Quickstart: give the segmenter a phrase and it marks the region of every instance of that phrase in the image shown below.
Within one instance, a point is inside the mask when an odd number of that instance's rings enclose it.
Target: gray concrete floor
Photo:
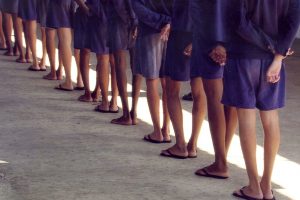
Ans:
[[[15,58],[0,56],[0,161],[0,200],[112,200],[131,199],[138,200],[142,199],[161,200],[192,200],[199,199],[203,200],[232,199],[231,192],[247,183],[245,168],[235,163],[235,152],[231,154],[230,165],[231,179],[223,181],[197,177],[193,175],[195,170],[212,162],[214,156],[203,149],[199,149],[198,158],[193,160],[173,160],[159,157],[160,150],[168,147],[168,145],[147,144],[140,139],[150,131],[149,118],[140,114],[148,111],[146,107],[145,93],[142,93],[139,115],[141,121],[140,126],[126,127],[112,125],[108,122],[119,115],[109,114],[101,114],[93,112],[94,105],[75,101],[82,92],[63,92],[52,90],[58,82],[41,80],[42,72],[33,73],[26,70],[28,65],[13,63]],[[289,183],[299,184],[299,171],[289,174],[290,169],[300,169],[299,143],[300,105],[300,54],[288,59],[287,76],[287,107],[281,111],[282,127],[282,142],[279,162],[281,168],[276,173],[278,177],[274,183],[274,189],[277,199],[300,199],[294,188],[289,188]],[[191,112],[191,102],[183,102],[183,107],[189,116]],[[261,126],[258,124],[258,145],[263,146]],[[184,84],[182,94],[189,92],[189,85]],[[300,41],[295,48],[300,50]],[[210,142],[208,137],[204,143]],[[288,183],[285,182],[288,177]]]

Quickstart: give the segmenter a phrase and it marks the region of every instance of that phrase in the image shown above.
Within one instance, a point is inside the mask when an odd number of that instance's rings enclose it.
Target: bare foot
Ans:
[[[91,102],[92,100],[91,95],[83,94],[85,95],[81,95],[78,99],[78,101],[85,102]]]
[[[56,74],[57,80],[62,80],[63,78],[62,72],[60,70],[56,70]]]
[[[132,121],[130,117],[128,117],[122,116],[122,117],[115,119],[114,118],[111,122],[112,124],[123,125],[127,126],[132,125]]]
[[[246,199],[251,199],[255,200],[255,199],[259,200],[263,200],[263,196],[262,191],[256,191],[252,190],[249,186],[246,186],[234,192],[233,193],[232,195],[239,198]]]
[[[197,147],[196,146],[192,146],[189,142],[187,146],[188,156],[190,158],[196,158],[197,156]]]
[[[171,147],[167,149],[162,151],[161,154],[162,155],[166,155],[170,154],[174,156],[174,155],[179,157],[186,158],[188,157],[188,153],[186,147],[182,148],[181,148],[177,145],[176,144]]]
[[[139,122],[138,118],[137,120],[137,115],[135,111],[134,113],[132,109],[130,112],[130,114],[132,121],[132,125],[137,125]]]
[[[36,66],[32,65],[27,69],[30,71],[40,71],[42,70],[38,67],[40,66]]]
[[[103,113],[109,113],[110,112],[109,105],[104,105],[106,104],[103,103],[99,104],[99,105],[95,107],[95,111]]]
[[[93,100],[93,102],[99,102],[100,100],[100,91],[96,89],[96,90],[93,91],[91,95],[91,96]]]
[[[44,65],[44,61],[43,63],[42,61],[38,64],[42,71],[43,69],[45,71],[47,68],[45,64]]]
[[[195,173],[196,175],[201,176],[213,178],[220,179],[227,179],[228,177],[228,171],[226,167],[226,169],[222,169],[218,168],[216,164],[215,163],[211,165],[197,170]]]
[[[42,77],[44,78],[42,79],[51,80],[57,80],[56,74],[54,74],[51,72],[46,75]]]
[[[71,85],[65,82],[66,83],[59,84],[59,85],[55,87],[55,89],[65,91],[73,91],[73,85]]]
[[[167,128],[163,127],[161,130],[164,140],[171,140],[170,136],[170,132],[169,128]]]
[[[164,139],[161,133],[161,132],[153,132],[144,136],[144,140],[148,141],[152,140],[153,141],[160,141],[161,143],[165,140]],[[148,137],[150,140],[147,140]]]
[[[26,59],[24,57],[20,57],[16,59],[16,62],[19,63],[26,63]]]
[[[272,200],[275,199],[273,192],[273,191],[270,184],[266,183],[267,184],[263,183],[264,181],[262,180],[260,184],[261,189],[263,194],[264,199],[268,200]]]

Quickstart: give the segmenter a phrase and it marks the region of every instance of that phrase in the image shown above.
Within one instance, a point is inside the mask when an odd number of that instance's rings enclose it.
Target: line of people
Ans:
[[[64,82],[58,85],[56,89],[66,91],[77,89],[84,90],[84,94],[77,100],[85,102],[98,102],[101,95],[102,101],[94,110],[103,113],[118,113],[117,96],[121,98],[123,113],[121,117],[112,120],[111,123],[119,125],[137,125],[137,106],[142,78],[146,80],[148,105],[153,125],[153,131],[143,137],[146,142],[157,143],[171,143],[170,132],[170,123],[172,122],[176,138],[176,144],[161,152],[160,156],[182,159],[197,157],[197,143],[203,121],[207,113],[215,154],[215,161],[211,164],[194,172],[200,176],[221,179],[228,179],[229,175],[227,156],[231,141],[238,124],[241,144],[250,183],[232,194],[243,199],[275,199],[271,184],[272,170],[279,147],[280,135],[278,109],[284,107],[285,91],[285,77],[283,60],[292,53],[291,47],[299,26],[300,18],[300,0],[276,0],[272,1],[246,0],[89,0],[0,0],[0,6],[4,23],[4,35],[0,30],[0,48],[6,50],[6,56],[19,55],[17,62],[32,63],[28,70],[35,71],[46,71],[46,53],[49,57],[51,72],[42,78],[49,80],[61,80],[63,67],[66,75]],[[181,83],[190,80],[193,101],[192,118],[192,131],[190,139],[187,144],[184,138],[183,115],[179,96]],[[262,178],[258,176],[256,160],[256,109],[260,110],[260,116],[263,126],[265,138],[264,171]],[[91,91],[89,84],[89,64],[91,53],[95,53],[97,60],[97,81],[95,90]],[[126,51],[129,51],[132,76],[132,107],[130,110],[128,103],[126,64]],[[74,54],[78,69],[77,84],[74,88],[71,78],[71,56],[72,28],[74,32]],[[43,56],[39,63],[36,54],[36,35],[37,23],[40,23],[43,47]],[[55,41],[56,34],[58,35],[59,66],[56,70]],[[160,103],[159,84],[162,89],[163,124],[160,120]],[[109,71],[111,75],[112,97],[108,100]],[[25,31],[26,53],[23,52],[22,32]],[[15,34],[15,45],[13,48],[11,40],[12,26]]]

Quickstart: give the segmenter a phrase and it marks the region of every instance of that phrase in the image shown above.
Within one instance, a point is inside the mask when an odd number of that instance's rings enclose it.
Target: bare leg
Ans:
[[[197,171],[196,174],[200,175],[204,175],[205,171],[210,174],[226,177],[228,177],[228,170],[226,156],[225,142],[226,126],[225,118],[224,107],[221,103],[221,98],[223,91],[223,84],[222,79],[212,79],[214,80],[203,79],[203,84],[207,99],[208,115],[208,119],[214,148],[215,154],[215,162],[211,165]]]
[[[197,154],[197,145],[198,139],[201,129],[206,113],[207,107],[206,96],[204,91],[202,79],[200,78],[195,78],[191,80],[191,88],[193,99],[192,120],[192,132],[191,137],[188,143],[187,148],[190,157],[196,156]]]
[[[83,84],[85,89],[85,94],[79,97],[79,101],[87,102],[91,102],[92,100],[90,89],[89,77],[89,73],[90,67],[89,68],[90,54],[90,50],[88,49],[81,49],[80,52],[80,71],[82,75]]]
[[[25,21],[26,29],[26,33],[27,37],[29,40],[29,45],[31,50],[33,62],[32,66],[30,67],[31,69],[40,70],[41,68],[39,67],[36,52],[36,35],[37,25],[35,20],[30,20],[32,21]]]
[[[4,55],[9,56],[13,56],[13,51],[11,42],[12,30],[12,19],[11,14],[7,13],[3,13],[3,17],[4,21],[3,20],[4,26],[4,31],[5,39],[6,43],[7,51]]]
[[[236,108],[232,107],[224,106],[225,115],[226,123],[226,135],[225,140],[226,154],[226,158],[227,156],[232,139],[237,128],[238,121],[237,117],[237,113]]]
[[[181,103],[179,97],[181,82],[172,80],[173,79],[167,78],[166,84],[167,98],[167,104],[174,130],[176,139],[176,144],[169,148],[169,149],[162,151],[163,154],[167,151],[171,152],[172,154],[181,156],[186,157],[188,156],[188,153],[184,136],[183,119],[182,108]]]
[[[31,53],[31,49],[30,48],[28,35],[26,33],[28,28],[26,26],[25,20],[24,22],[21,18],[23,30],[24,34],[26,50],[25,56],[27,63],[32,63]]]
[[[112,97],[110,103],[110,109],[113,110],[117,110],[118,108],[117,102],[117,98],[119,94],[116,80],[116,72],[114,56],[111,53],[109,57],[110,61],[111,73],[111,83]]]
[[[3,19],[2,15],[3,15],[0,11],[0,48],[5,49],[6,47],[6,42],[3,30]]]
[[[40,61],[39,65],[41,69],[46,69],[46,60],[47,52],[46,37],[46,29],[45,27],[41,27],[41,33],[42,47],[42,51],[43,51],[41,60]]]
[[[76,63],[77,69],[77,80],[76,87],[78,88],[82,88],[84,87],[81,73],[80,68],[80,49],[74,49],[74,55]]]
[[[55,42],[56,30],[54,29],[47,28],[46,31],[46,44],[50,66],[51,70],[50,73],[43,77],[44,79],[51,80],[57,80],[56,69],[56,57],[55,46]]]
[[[278,111],[277,110],[274,110],[270,111],[261,111],[260,114],[264,130],[264,136],[265,134],[264,143],[264,170],[260,185],[265,199],[271,199],[273,198],[271,182],[271,179],[274,165],[277,152],[278,152],[280,143],[280,133],[279,120]]]
[[[116,64],[116,73],[118,89],[120,94],[121,100],[122,101],[123,113],[122,117],[115,119],[114,119],[110,122],[114,124],[125,125],[132,125],[132,122],[129,110],[128,101],[127,85],[126,66],[126,51],[124,50],[120,50],[116,52],[115,51],[114,56]]]
[[[63,64],[65,71],[66,76],[65,78],[65,82],[59,85],[57,88],[62,88],[66,89],[73,90],[73,86],[71,76],[71,60],[72,56],[71,43],[72,36],[71,33],[71,29],[69,28],[60,28],[56,31],[58,32],[59,44],[59,53],[62,59]]]
[[[130,113],[132,121],[133,126],[134,125],[138,124],[137,114],[137,110],[138,100],[140,95],[141,85],[143,77],[141,75],[137,74],[132,74],[132,107]],[[134,49],[130,49],[129,51],[130,55],[130,62],[132,73],[135,66],[134,57]]]
[[[57,80],[62,80],[63,78],[63,63],[61,54],[61,50],[59,48],[58,50],[58,67],[56,71]],[[60,46],[60,43],[57,45]]]
[[[163,135],[162,134],[160,123],[160,99],[158,87],[159,81],[159,79],[148,79],[146,80],[147,90],[147,100],[150,112],[153,125],[153,132],[149,135],[144,136],[147,137],[157,141],[163,141],[164,139]]]
[[[13,22],[16,39],[16,42],[19,53],[20,51],[20,55],[19,58],[15,61],[22,63],[26,63],[26,61],[23,49],[23,37],[22,35],[23,31],[23,27],[21,18],[18,17],[17,14],[13,14]]]
[[[97,110],[101,112],[101,111],[108,112],[110,111],[109,103],[108,98],[108,94],[109,76],[109,54],[105,55],[97,55],[98,67],[97,66],[98,79],[97,81],[100,87],[102,96],[102,100],[101,104],[97,106]]]
[[[165,78],[161,78],[162,93],[162,97],[163,115],[163,120],[162,133],[164,140],[169,141],[170,139],[170,117],[167,104],[167,95],[166,84],[166,80]]]
[[[248,176],[249,180],[249,185],[243,189],[243,191],[246,195],[260,199],[264,198],[263,197],[263,194],[261,190],[260,185],[257,167],[256,154],[256,114],[255,109],[238,109],[239,129],[241,147],[242,149],[245,162]],[[234,193],[236,193],[240,194],[239,190]]]

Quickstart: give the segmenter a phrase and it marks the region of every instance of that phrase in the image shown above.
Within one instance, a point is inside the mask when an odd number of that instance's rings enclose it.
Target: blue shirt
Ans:
[[[270,1],[254,0],[241,0],[228,10],[232,13],[230,21],[235,22],[230,24],[231,28],[231,41],[229,44],[229,57],[248,58],[273,58],[275,52],[285,56],[288,50],[291,46],[296,36],[300,21],[300,0],[274,0]],[[273,52],[268,49],[268,45],[273,46]]]
[[[190,5],[189,7],[190,0],[174,0],[173,5],[171,29],[175,31],[192,32],[192,23],[190,9]]]
[[[226,0],[190,0],[190,8],[193,27],[193,37],[197,38],[197,40],[202,48],[203,52],[207,52],[213,49],[217,44],[227,42],[226,35],[226,20],[225,15],[226,13],[224,8],[226,7]]]
[[[139,24],[139,36],[144,35],[156,33],[159,33],[163,27],[167,24],[171,23],[172,7],[173,1],[167,0],[134,0],[133,3],[133,8],[138,18]]]

